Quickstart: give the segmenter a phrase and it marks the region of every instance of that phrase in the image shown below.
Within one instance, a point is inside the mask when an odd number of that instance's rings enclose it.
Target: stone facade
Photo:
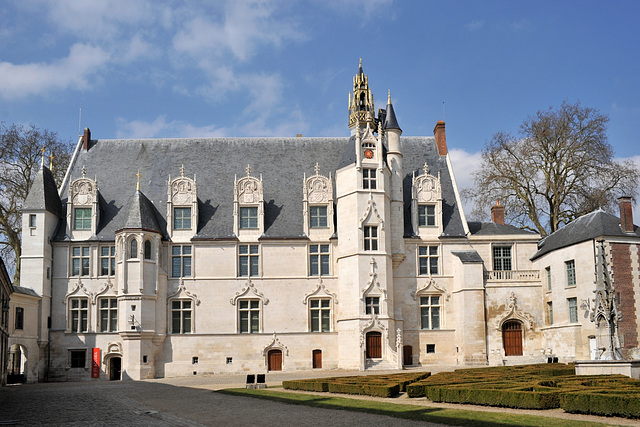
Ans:
[[[376,114],[367,78],[360,65],[349,100],[349,136],[342,138],[215,138],[164,140],[94,140],[87,128],[80,140],[62,187],[57,193],[50,171],[43,167],[24,208],[23,222],[37,224],[23,238],[22,283],[41,296],[36,341],[40,349],[39,376],[55,380],[91,379],[94,348],[99,350],[97,366],[101,379],[137,379],[210,373],[310,369],[401,369],[405,366],[524,363],[545,361],[554,356],[566,361],[589,354],[587,322],[546,324],[544,301],[551,299],[540,271],[560,257],[538,253],[539,236],[504,224],[504,215],[490,223],[466,222],[447,149],[444,122],[437,122],[433,137],[403,137],[391,101]],[[590,290],[553,289],[553,302],[575,295],[583,300]],[[566,253],[587,270],[588,257]],[[557,319],[567,317],[560,306]]]

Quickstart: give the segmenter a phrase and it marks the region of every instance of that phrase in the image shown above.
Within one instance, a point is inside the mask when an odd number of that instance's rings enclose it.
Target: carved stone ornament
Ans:
[[[116,296],[118,293],[117,287],[115,285],[111,280],[111,278],[108,278],[106,282],[104,283],[102,288],[95,294],[91,302],[91,303],[95,305],[97,301],[98,297],[99,297],[108,293],[112,294],[112,295]]]
[[[441,190],[440,175],[438,172],[438,177],[429,174],[429,169],[427,164],[425,163],[423,170],[423,174],[413,178],[413,184],[414,198],[419,202],[434,202],[441,198]]]
[[[195,196],[195,185],[194,181],[186,177],[181,177],[176,179],[172,182],[171,189],[171,199],[174,205],[187,205],[193,203]]]
[[[428,282],[424,285],[422,287],[418,286],[418,288],[410,294],[416,302],[419,296],[419,295],[428,292],[433,292],[433,290],[437,291],[438,293],[442,293],[446,301],[450,301],[451,294],[447,292],[446,287],[440,285],[431,277]]]
[[[269,299],[264,296],[264,294],[258,291],[255,286],[251,279],[248,279],[241,291],[237,292],[235,296],[229,300],[232,305],[236,305],[238,299],[244,297],[250,293],[262,300],[263,305],[268,305]]]
[[[306,190],[308,195],[307,199],[309,203],[328,203],[331,198],[331,184],[329,180],[323,176],[317,175],[311,177],[307,179],[306,184]]]
[[[122,355],[123,351],[122,348],[122,344],[119,342],[109,342],[107,346],[107,351],[105,355],[107,354],[116,355]]]
[[[331,297],[331,298],[335,304],[339,304],[338,303],[337,295],[327,290],[321,278],[320,278],[317,284],[315,289],[311,292],[306,294],[303,300],[303,304],[307,305],[309,298],[324,295]]]
[[[530,314],[523,311],[518,308],[517,298],[514,292],[509,295],[508,312],[505,316],[498,320],[496,328],[497,330],[501,330],[503,324],[507,321],[512,320],[516,320],[521,322],[531,330],[533,330],[535,326],[535,320]]]
[[[256,178],[251,176],[246,176],[236,181],[236,198],[238,203],[243,204],[253,204],[258,203],[263,200],[262,187],[262,182]],[[250,173],[250,169],[248,166],[248,173]]]
[[[402,331],[399,327],[396,331],[396,351],[398,351],[402,348],[403,344],[403,340]]]
[[[367,202],[367,206],[364,212],[359,221],[359,228],[361,228],[373,218],[377,219],[377,222],[382,230],[384,230],[384,222],[382,218],[378,212],[376,204],[374,200],[371,197]],[[375,224],[375,222],[372,223]]]
[[[180,278],[178,287],[176,291],[172,294],[168,295],[168,300],[175,299],[189,299],[193,300],[194,304],[197,306],[199,306],[201,302],[198,298],[196,294],[194,294],[186,289],[186,286],[182,278]]]
[[[274,333],[270,342],[263,348],[262,353],[263,356],[266,356],[269,350],[275,349],[279,349],[282,350],[283,354],[286,356],[290,355],[289,354],[288,347],[283,344],[279,339],[279,338],[276,333]]]
[[[66,305],[67,302],[70,297],[80,295],[80,291],[86,296],[94,303],[95,299],[95,293],[88,291],[85,286],[79,277],[76,283],[71,290],[67,292],[62,302]]]
[[[95,184],[91,179],[82,177],[76,180],[72,183],[71,187],[72,201],[73,205],[90,205],[94,202],[95,198]]]
[[[378,319],[378,315],[373,315],[360,329],[360,347],[363,347],[365,342],[365,333],[373,329],[378,329],[382,331],[387,331],[387,327]]]
[[[381,287],[380,283],[377,279],[377,275],[376,271],[377,265],[373,256],[370,261],[371,269],[367,283],[363,290],[361,292],[361,299],[364,299],[366,295],[373,291],[377,288],[378,292],[373,292],[382,294],[384,302],[387,298],[387,290]]]

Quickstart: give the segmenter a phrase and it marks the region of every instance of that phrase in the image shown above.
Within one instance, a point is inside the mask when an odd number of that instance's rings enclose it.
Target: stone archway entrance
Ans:
[[[382,358],[382,336],[381,332],[374,331],[366,333],[366,358]]]
[[[9,359],[7,375],[7,383],[9,384],[26,383],[27,379],[27,362],[26,347],[19,344],[15,344],[10,347],[9,354]]]
[[[268,352],[268,371],[282,371],[282,351],[278,349],[273,349]]]
[[[505,356],[523,356],[522,333],[522,324],[517,321],[508,321],[503,324],[502,329],[503,343],[505,352]]]
[[[121,380],[121,363],[122,365],[121,357],[111,357],[109,360],[109,380]]]

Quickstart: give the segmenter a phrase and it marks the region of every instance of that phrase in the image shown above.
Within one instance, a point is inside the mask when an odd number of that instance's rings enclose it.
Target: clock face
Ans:
[[[373,156],[373,151],[369,149],[366,149],[364,152],[365,157],[369,159],[371,159]]]

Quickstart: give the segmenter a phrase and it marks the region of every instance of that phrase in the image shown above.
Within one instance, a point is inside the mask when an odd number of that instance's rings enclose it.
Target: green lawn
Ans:
[[[404,419],[433,422],[450,425],[467,426],[574,426],[604,426],[613,424],[592,423],[581,421],[571,421],[557,418],[519,414],[506,414],[495,412],[486,412],[458,409],[444,409],[426,406],[419,406],[408,404],[389,403],[371,400],[362,400],[355,398],[346,398],[327,395],[317,395],[269,390],[239,389],[227,389],[218,392],[233,395],[268,399],[283,403],[309,406],[328,409],[347,410],[378,414]]]

